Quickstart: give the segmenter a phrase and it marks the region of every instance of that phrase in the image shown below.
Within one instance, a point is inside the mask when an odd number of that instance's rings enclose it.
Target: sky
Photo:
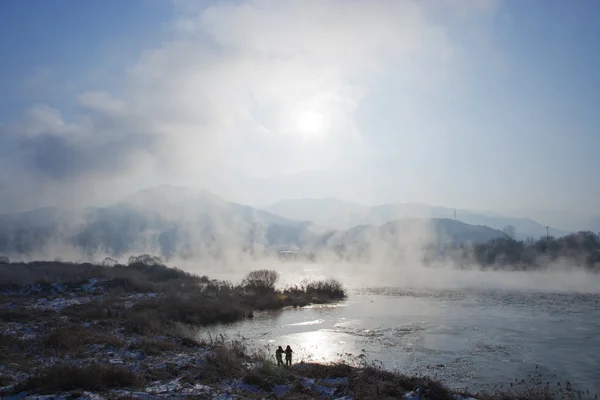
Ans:
[[[599,215],[600,131],[600,1],[519,0],[225,0],[217,1],[165,0],[91,1],[69,0],[5,0],[0,7],[0,212],[11,212],[51,205],[75,207],[106,204],[141,188],[167,183],[205,188],[229,200],[261,206],[286,198],[333,197],[365,204],[408,202],[481,210],[557,210]]]

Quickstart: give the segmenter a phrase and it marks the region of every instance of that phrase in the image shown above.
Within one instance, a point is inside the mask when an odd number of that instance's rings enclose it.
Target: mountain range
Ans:
[[[64,252],[76,252],[79,258],[101,256],[122,257],[132,254],[149,253],[167,258],[176,257],[190,258],[199,257],[219,258],[246,255],[259,256],[274,249],[293,248],[305,253],[334,252],[338,254],[369,253],[403,247],[401,244],[463,242],[483,242],[506,236],[501,230],[505,225],[514,225],[518,234],[538,237],[546,233],[544,226],[533,221],[457,210],[457,220],[452,209],[405,204],[366,207],[334,199],[285,200],[263,210],[227,201],[207,191],[167,185],[138,191],[116,203],[106,207],[90,207],[74,211],[50,207],[14,214],[0,214],[0,253],[13,257],[21,255],[63,257]],[[550,235],[561,235],[561,231],[550,228]]]
[[[369,207],[332,198],[325,198],[321,199],[291,199],[278,202],[266,208],[266,210],[290,219],[301,220],[309,220],[316,224],[334,229],[348,229],[357,225],[380,225],[391,221],[412,218],[425,218],[456,219],[468,224],[487,226],[494,229],[501,230],[510,225],[515,228],[516,238],[522,240],[532,237],[536,239],[548,235],[558,237],[566,235],[568,231],[550,227],[546,231],[546,225],[541,224],[529,218],[516,218],[491,212],[480,212],[442,207],[435,207],[419,204],[406,203],[388,204]]]

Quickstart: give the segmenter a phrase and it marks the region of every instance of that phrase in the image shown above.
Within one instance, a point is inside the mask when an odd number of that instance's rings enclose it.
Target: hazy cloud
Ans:
[[[358,127],[356,113],[373,85],[392,74],[410,77],[424,87],[442,82],[466,59],[464,49],[452,41],[446,30],[460,18],[477,18],[480,13],[488,13],[495,2],[483,1],[433,2],[381,0],[366,1],[249,0],[219,2],[212,4],[176,1],[177,17],[171,22],[162,42],[142,51],[134,65],[123,66],[124,82],[118,93],[106,92],[99,81],[96,88],[82,91],[72,104],[35,104],[21,120],[1,128],[0,143],[15,150],[8,155],[0,179],[0,190],[15,197],[27,194],[30,201],[19,202],[19,206],[61,201],[70,192],[72,201],[89,202],[101,193],[114,197],[148,184],[167,182],[191,184],[236,196],[231,178],[243,176],[253,178],[311,170],[338,170],[377,156],[377,145],[368,136],[372,133]],[[16,203],[5,199],[0,207],[4,209],[16,208]],[[440,19],[438,14],[442,9],[447,15]]]

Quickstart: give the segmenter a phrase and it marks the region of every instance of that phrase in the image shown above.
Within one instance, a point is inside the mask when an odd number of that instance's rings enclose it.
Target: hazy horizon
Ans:
[[[377,1],[247,0],[236,1],[140,0],[93,3],[64,0],[30,7],[16,0],[0,3],[1,50],[5,55],[0,82],[4,95],[0,102],[0,214],[46,206],[76,207],[109,204],[139,189],[165,184],[204,188],[227,200],[262,208],[279,200],[299,198],[333,198],[365,205],[413,203],[469,210],[488,210],[513,216],[547,220],[559,212],[561,221],[599,216],[600,184],[594,175],[600,168],[597,105],[600,101],[600,57],[595,45],[600,29],[600,5],[592,1],[531,3],[497,0]]]
[[[392,206],[405,207],[416,207],[423,208],[423,212],[418,212],[413,215],[403,215],[394,219],[417,218],[445,218],[462,220],[463,213],[472,213],[484,216],[520,220],[530,220],[544,226],[548,225],[557,230],[566,233],[570,231],[590,230],[596,231],[589,226],[592,216],[584,213],[570,212],[562,213],[555,210],[530,210],[524,209],[520,210],[502,209],[495,210],[487,209],[468,209],[439,204],[429,204],[422,202],[398,202],[365,204],[348,199],[338,198],[330,196],[326,197],[304,197],[280,199],[268,204],[248,204],[236,202],[208,189],[204,188],[170,184],[155,185],[128,192],[121,196],[106,199],[102,202],[92,202],[75,207],[60,205],[47,204],[32,208],[25,208],[6,213],[0,212],[0,215],[27,212],[49,207],[73,211],[83,210],[87,208],[106,207],[125,201],[131,196],[150,190],[160,189],[176,191],[180,190],[184,192],[191,190],[195,193],[206,192],[225,201],[250,206],[259,210],[264,210],[291,220],[307,220],[324,227],[345,230],[355,225],[341,226],[336,226],[323,223],[308,216],[304,217],[298,217],[279,212],[277,206],[289,203],[306,203],[337,204],[359,209],[366,212],[370,209]],[[432,210],[446,210],[448,215],[437,215]],[[342,214],[349,210],[337,209]],[[540,235],[544,233],[540,231]]]

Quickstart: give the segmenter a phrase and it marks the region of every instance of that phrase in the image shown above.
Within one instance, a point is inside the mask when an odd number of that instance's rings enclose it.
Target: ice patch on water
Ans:
[[[331,308],[346,307],[348,303],[330,303],[328,304],[318,304],[308,305],[301,308],[305,309],[324,309]]]
[[[326,321],[323,319],[316,319],[318,320],[299,322],[297,323],[287,324],[283,326],[306,326],[322,324],[322,323]]]

